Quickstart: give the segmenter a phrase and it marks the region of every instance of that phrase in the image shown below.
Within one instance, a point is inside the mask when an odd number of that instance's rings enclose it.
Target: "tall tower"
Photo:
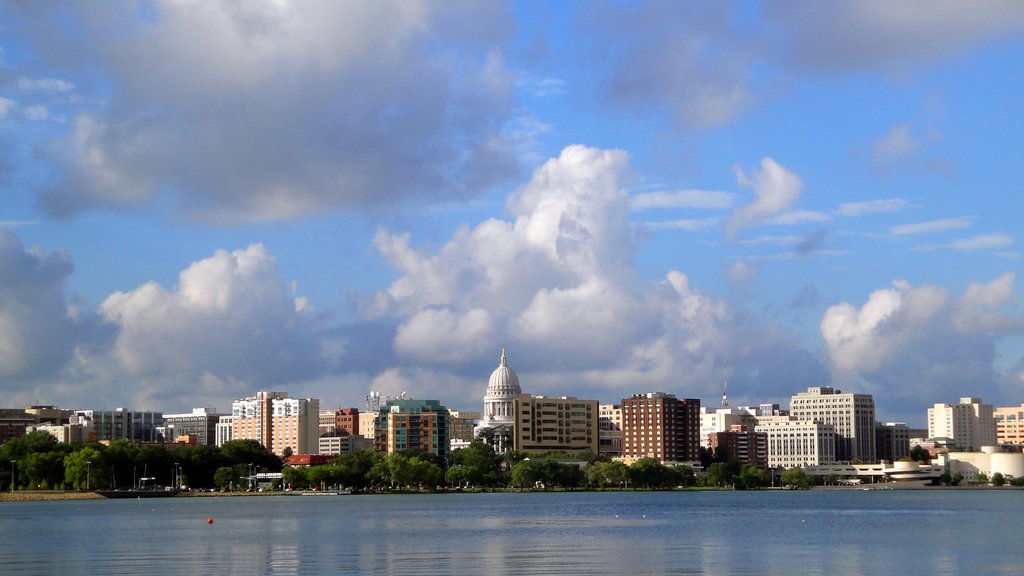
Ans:
[[[723,394],[721,403],[723,408],[729,408],[728,392],[727,383],[727,365],[723,367]]]

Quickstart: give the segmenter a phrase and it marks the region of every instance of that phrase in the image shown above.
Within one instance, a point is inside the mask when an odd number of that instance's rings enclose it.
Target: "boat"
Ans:
[[[153,487],[155,488],[119,490],[95,490],[96,493],[107,498],[153,498],[172,497],[177,495],[181,490],[169,488]]]

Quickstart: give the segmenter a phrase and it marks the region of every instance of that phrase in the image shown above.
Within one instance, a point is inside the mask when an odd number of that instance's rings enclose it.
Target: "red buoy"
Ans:
[[[207,521],[208,524],[213,524],[214,522],[213,518],[211,517],[212,518],[208,518]]]

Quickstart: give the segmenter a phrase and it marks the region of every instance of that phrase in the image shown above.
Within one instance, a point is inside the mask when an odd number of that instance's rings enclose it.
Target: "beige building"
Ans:
[[[1003,407],[995,408],[993,414],[996,426],[996,440],[998,444],[1024,445],[1024,403],[1019,406]]]
[[[377,412],[367,411],[359,411],[358,425],[359,435],[365,438],[373,439],[375,435],[375,419],[378,414]]]
[[[864,463],[876,462],[875,406],[873,398],[870,394],[843,393],[839,390],[829,387],[811,387],[805,392],[796,394],[791,398],[790,415],[799,420],[813,420],[833,427],[836,437],[835,458],[842,462],[852,462],[858,460]]]
[[[757,418],[746,408],[721,408],[717,409],[702,407],[700,415],[700,445],[704,448],[710,448],[710,434],[731,431],[733,426],[745,426],[752,429],[756,424]]]
[[[231,430],[231,440],[256,440],[270,451],[280,456],[287,447],[295,454],[305,454],[314,453],[318,450],[319,410],[319,400],[310,398],[289,398],[286,393],[260,391],[254,396],[234,401],[232,405]]]
[[[767,437],[768,466],[772,468],[788,468],[837,463],[836,452],[836,433],[833,426],[812,420],[799,420],[791,416],[759,417],[755,432],[765,433]]]
[[[599,403],[595,400],[588,400],[565,396],[558,397],[533,396],[526,394],[521,394],[515,397],[513,404],[513,412],[515,419],[513,427],[513,449],[528,451],[547,451],[554,450],[599,452]]]
[[[983,403],[979,398],[963,397],[958,404],[936,404],[928,410],[928,438],[949,438],[955,447],[967,451],[977,450],[984,446],[996,446],[996,424],[992,405]]]
[[[453,409],[449,409],[450,442],[469,443],[474,440],[474,429],[477,423],[482,417],[481,412],[475,411],[462,411]]]

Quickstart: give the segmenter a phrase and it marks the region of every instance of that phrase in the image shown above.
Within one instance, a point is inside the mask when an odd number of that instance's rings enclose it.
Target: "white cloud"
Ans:
[[[897,198],[890,199],[844,203],[840,204],[839,208],[835,213],[840,216],[849,217],[856,217],[874,214],[894,213],[903,209],[910,204],[905,200]]]
[[[958,301],[945,289],[931,285],[914,286],[902,281],[895,282],[892,288],[873,291],[861,309],[845,302],[830,307],[821,318],[820,331],[834,368],[833,378],[837,383],[852,382],[878,394],[884,393],[896,407],[904,400],[927,404],[929,397],[939,401],[943,398],[962,396],[966,386],[977,395],[994,394],[997,378],[993,368],[997,335],[992,328],[1021,327],[1021,315],[1007,307],[1011,297],[1013,274],[1003,276],[988,284],[971,284]]]
[[[16,102],[10,99],[0,97],[0,119],[4,119],[16,106]]]
[[[691,189],[674,191],[661,191],[637,194],[630,201],[631,208],[636,211],[650,209],[673,208],[713,209],[729,209],[735,204],[735,194],[726,192]]]
[[[755,202],[737,208],[725,224],[725,229],[728,236],[733,239],[740,228],[756,225],[765,219],[788,209],[800,196],[803,184],[799,176],[784,167],[771,158],[764,158],[761,162],[761,170],[749,176],[739,168],[735,168],[737,180],[740,185],[752,188],[755,194]]]
[[[799,210],[790,210],[779,214],[769,219],[767,223],[778,225],[796,225],[811,222],[828,222],[832,218],[827,214],[819,211]]]
[[[211,257],[194,263],[180,273],[178,285],[171,291],[151,281],[131,291],[112,293],[99,308],[104,320],[118,329],[114,351],[120,368],[128,377],[140,382],[138,394],[153,397],[192,397],[190,388],[212,382],[229,383],[250,388],[269,387],[314,376],[324,370],[325,362],[316,333],[308,320],[299,313],[277,268],[276,260],[259,244],[235,252],[218,251]],[[216,397],[229,396],[222,389]]]
[[[974,251],[995,248],[1000,248],[1012,245],[1015,239],[1011,236],[1006,234],[989,234],[987,235],[981,235],[955,240],[946,246],[952,249],[962,251]]]
[[[38,105],[33,105],[31,106],[27,106],[22,109],[22,112],[25,118],[29,120],[45,120],[50,116],[46,106]]]
[[[967,228],[972,225],[972,218],[967,216],[962,217],[948,218],[908,224],[898,225],[890,227],[889,234],[896,236],[911,235],[942,232],[951,230]]]
[[[81,95],[87,103],[75,114],[68,135],[45,150],[59,177],[42,195],[42,206],[53,215],[67,216],[98,207],[137,207],[166,194],[180,211],[217,223],[289,219],[328,209],[365,209],[406,201],[464,199],[516,174],[518,142],[510,141],[502,129],[514,112],[514,76],[504,65],[500,51],[513,23],[504,7],[490,4],[425,4],[416,2],[318,3],[302,6],[272,2],[216,3],[161,0],[150,4],[143,19],[129,2],[100,11],[80,5],[58,11],[25,11],[16,15],[30,49],[45,51],[56,67],[82,74],[100,69],[108,73],[94,83],[111,89]],[[62,89],[58,80],[23,80],[26,88]]]
[[[515,365],[525,389],[534,393],[583,394],[605,398],[658,388],[698,397],[714,383],[723,357],[767,393],[778,388],[820,382],[824,374],[820,364],[786,337],[737,314],[726,304],[692,287],[683,271],[669,271],[662,282],[651,284],[641,279],[633,268],[628,199],[624,182],[630,172],[625,152],[570,146],[536,170],[531,180],[511,195],[507,203],[515,221],[486,220],[473,228],[460,228],[449,241],[433,251],[413,249],[410,236],[380,230],[374,243],[401,276],[367,302],[363,310],[371,317],[391,316],[399,322],[393,346],[400,356],[420,363],[420,368],[447,367],[507,347],[521,362]],[[749,265],[736,273],[751,278],[757,269]],[[795,372],[782,378],[784,362]]]
[[[760,276],[761,270],[759,267],[744,261],[735,261],[728,267],[727,276],[731,282],[739,284],[744,284],[753,280]]]
[[[37,78],[33,79],[21,77],[16,80],[17,89],[27,92],[69,92],[74,89],[74,85],[67,81],[54,78]]]

